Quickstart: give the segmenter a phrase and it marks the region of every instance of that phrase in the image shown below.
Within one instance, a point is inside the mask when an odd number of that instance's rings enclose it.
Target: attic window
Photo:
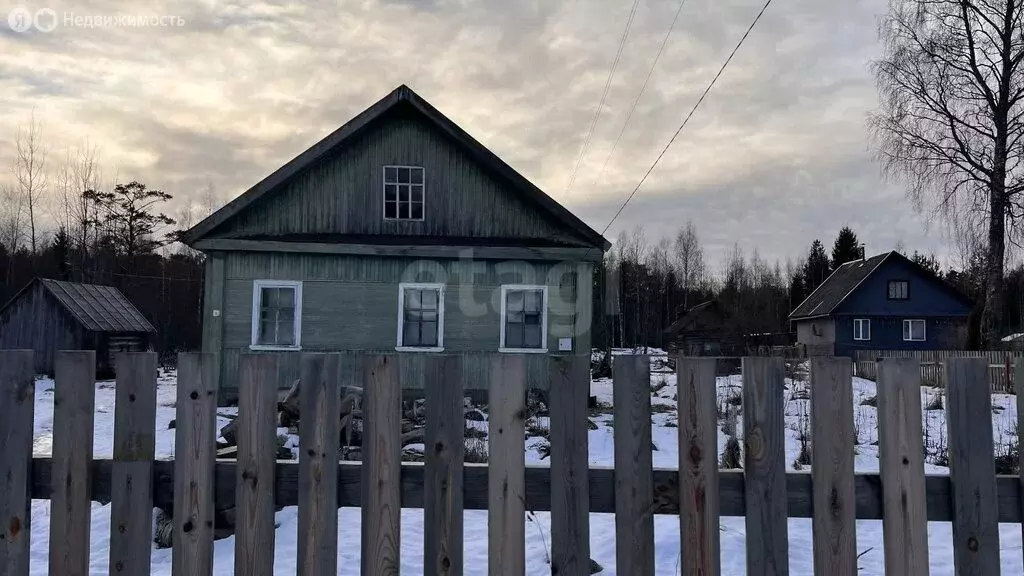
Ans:
[[[385,220],[407,220],[422,221],[424,217],[424,204],[425,200],[424,171],[423,167],[403,166],[385,166],[383,177],[383,203]]]
[[[909,285],[908,281],[902,280],[894,280],[888,282],[888,300],[907,300],[909,297]]]

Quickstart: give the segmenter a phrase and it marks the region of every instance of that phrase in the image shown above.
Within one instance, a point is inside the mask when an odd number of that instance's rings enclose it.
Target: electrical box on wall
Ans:
[[[573,342],[572,338],[559,338],[559,345],[558,349],[562,352],[568,352],[572,351],[573,347]]]

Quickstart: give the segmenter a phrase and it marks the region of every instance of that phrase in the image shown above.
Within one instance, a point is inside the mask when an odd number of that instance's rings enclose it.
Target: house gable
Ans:
[[[188,232],[185,239],[192,245],[203,239],[381,244],[423,244],[556,247],[596,248],[599,255],[609,246],[603,237],[544,194],[404,85]],[[423,168],[423,220],[384,218],[384,166],[414,166]]]
[[[971,303],[945,282],[898,254],[894,253],[887,258],[848,295],[833,311],[834,315],[921,317],[942,317],[967,316],[971,310]],[[888,290],[890,281],[907,281],[908,297],[904,299],[889,299]]]

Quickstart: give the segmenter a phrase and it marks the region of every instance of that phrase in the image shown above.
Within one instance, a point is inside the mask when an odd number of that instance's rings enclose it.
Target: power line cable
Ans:
[[[602,94],[580,151],[580,153],[570,177],[566,192],[571,190],[584,157],[587,151],[597,124],[601,115],[612,82],[623,53],[640,0],[634,0],[614,59],[605,84]]]
[[[773,1],[767,0],[762,8],[714,77],[674,134],[645,173],[634,189],[620,207],[601,233],[603,236],[633,198],[686,126],[731,62],[738,51]]]

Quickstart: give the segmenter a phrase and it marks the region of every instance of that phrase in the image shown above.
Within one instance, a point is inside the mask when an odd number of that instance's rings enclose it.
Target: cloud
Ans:
[[[572,189],[566,190],[600,97],[631,5],[620,0],[527,1],[435,0],[151,3],[96,0],[48,3],[62,22],[53,32],[16,32],[0,28],[0,166],[11,163],[15,129],[35,110],[54,158],[87,139],[99,147],[106,173],[140,180],[183,198],[199,195],[211,184],[226,198],[237,195],[398,85],[405,82],[521,172],[600,231],[677,128],[761,6],[760,0],[688,0],[649,86],[612,156],[608,155],[679,3],[675,0],[642,1],[588,151]],[[941,237],[914,214],[900,187],[883,182],[871,155],[863,119],[877,103],[867,63],[877,54],[876,19],[887,8],[884,0],[841,2],[797,0],[772,5],[699,111],[607,235],[639,225],[648,226],[648,238],[671,233],[688,219],[696,223],[712,254],[723,256],[734,243],[770,259],[796,257],[817,237],[829,242],[843,223],[853,224],[872,252],[896,245],[946,253]],[[183,26],[68,27],[68,16],[166,15],[181,19]]]

